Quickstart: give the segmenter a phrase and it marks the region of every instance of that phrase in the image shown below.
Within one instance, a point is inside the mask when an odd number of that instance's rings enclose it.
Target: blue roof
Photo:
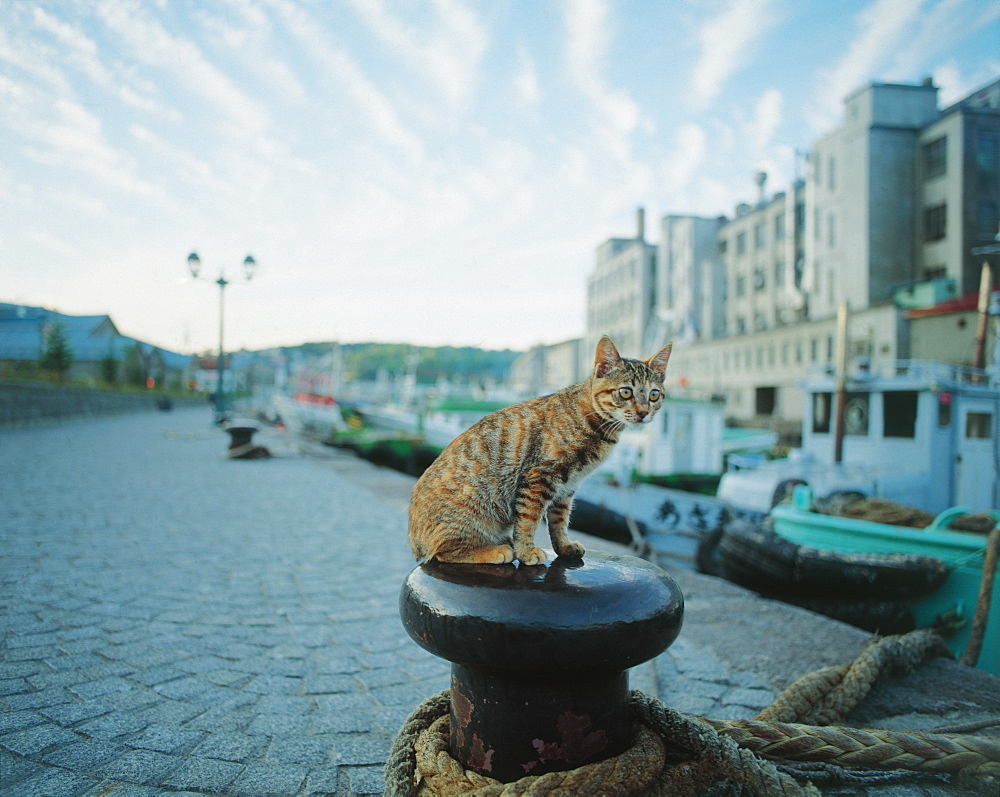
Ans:
[[[145,351],[158,349],[165,364],[171,369],[185,369],[191,357],[169,351],[121,334],[109,315],[83,316],[69,316],[44,308],[0,303],[0,360],[39,360],[45,350],[45,335],[54,323],[62,323],[74,362],[99,362],[110,355],[121,362],[130,348],[137,344]]]

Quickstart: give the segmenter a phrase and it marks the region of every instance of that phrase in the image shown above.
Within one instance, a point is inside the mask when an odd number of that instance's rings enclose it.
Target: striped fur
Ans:
[[[441,561],[503,564],[515,560],[531,566],[545,561],[545,552],[534,544],[535,530],[545,517],[553,547],[559,556],[581,557],[585,548],[569,539],[566,532],[574,493],[581,480],[609,455],[623,428],[651,421],[662,403],[664,375],[670,352],[669,344],[645,362],[621,358],[611,339],[605,335],[598,344],[593,372],[588,380],[555,393],[513,405],[486,416],[453,440],[415,484],[409,508],[409,542],[417,560],[434,558]]]

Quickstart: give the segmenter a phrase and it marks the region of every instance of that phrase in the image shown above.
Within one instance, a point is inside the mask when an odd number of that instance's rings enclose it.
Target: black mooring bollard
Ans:
[[[628,669],[646,661],[668,648],[681,630],[684,598],[672,578],[653,564],[631,556],[588,553],[583,560],[556,559],[537,566],[444,564],[432,561],[414,568],[404,583],[400,598],[401,619],[411,637],[428,651],[452,662],[450,714],[450,753],[464,767],[507,783],[525,776],[571,769],[620,754],[631,746],[633,737],[628,707]]]

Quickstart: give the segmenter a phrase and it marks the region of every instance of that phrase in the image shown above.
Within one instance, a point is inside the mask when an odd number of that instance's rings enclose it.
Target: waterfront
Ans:
[[[413,564],[405,537],[405,509],[413,479],[339,452],[268,432],[259,437],[276,455],[270,460],[235,461],[224,458],[228,437],[210,426],[210,411],[202,409],[65,422],[51,427],[0,431],[0,601],[4,608],[0,646],[0,792],[13,795],[300,794],[380,794],[382,770],[392,740],[411,708],[448,685],[448,667],[411,642],[398,620],[399,585]],[[854,658],[868,635],[796,608],[761,599],[727,582],[679,570],[674,573],[688,604],[681,637],[666,653],[632,673],[632,685],[683,711],[721,718],[751,717],[800,673]],[[1000,714],[997,680],[939,659],[875,692],[858,722],[893,721],[896,727],[926,727]],[[958,793],[936,784],[919,784],[883,793],[910,795]],[[591,549],[619,550],[614,544],[588,539]]]

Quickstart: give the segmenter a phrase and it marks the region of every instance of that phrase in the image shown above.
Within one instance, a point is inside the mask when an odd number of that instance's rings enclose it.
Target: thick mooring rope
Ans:
[[[536,797],[570,795],[699,795],[720,782],[730,782],[762,796],[819,795],[819,791],[807,781],[803,786],[773,761],[806,762],[785,767],[803,780],[820,774],[819,779],[862,782],[887,781],[894,773],[870,770],[907,770],[919,773],[958,775],[992,783],[1000,781],[1000,737],[829,727],[828,723],[840,720],[867,695],[876,679],[891,669],[907,670],[945,650],[936,633],[925,629],[901,636],[872,639],[853,664],[823,668],[800,678],[753,720],[725,721],[686,716],[635,690],[629,701],[638,731],[632,747],[617,757],[568,771],[528,777],[506,784],[464,769],[449,755],[448,690],[428,698],[410,715],[397,737],[385,768],[386,796]]]

